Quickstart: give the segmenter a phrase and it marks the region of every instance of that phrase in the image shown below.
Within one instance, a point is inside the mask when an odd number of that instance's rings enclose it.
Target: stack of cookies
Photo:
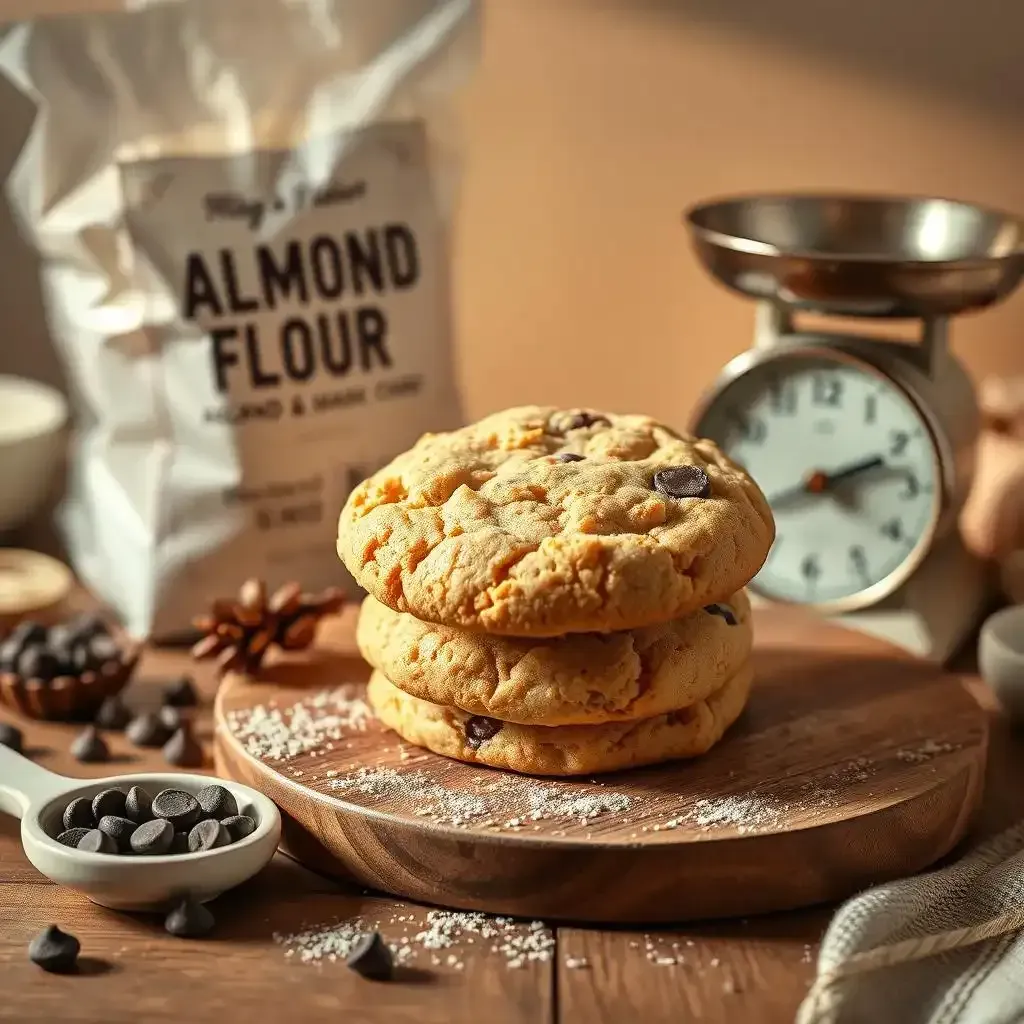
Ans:
[[[772,514],[759,487],[712,442],[683,435],[644,416],[535,407],[507,410],[450,433],[428,435],[354,490],[340,515],[338,554],[368,594],[361,609],[357,643],[374,669],[367,696],[378,718],[407,741],[457,759],[543,776],[589,774],[704,754],[743,711],[752,681],[750,605],[743,588],[762,566],[775,536]]]

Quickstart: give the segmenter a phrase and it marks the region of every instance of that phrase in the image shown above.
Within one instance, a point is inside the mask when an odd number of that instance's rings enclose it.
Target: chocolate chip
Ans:
[[[177,708],[168,705],[160,708],[156,715],[160,722],[171,735],[182,725],[182,717],[181,713]]]
[[[22,651],[29,646],[39,645],[45,643],[47,636],[47,630],[45,626],[33,620],[22,620],[10,633],[9,640],[17,644]]]
[[[201,767],[204,763],[204,752],[202,747],[194,737],[189,723],[185,722],[165,744],[162,751],[165,758],[170,764],[180,767]]]
[[[15,673],[17,670],[18,659],[22,649],[21,643],[13,639],[9,639],[0,644],[0,672],[9,673]]]
[[[46,647],[57,660],[60,666],[60,674],[66,673],[71,667],[71,655],[74,639],[71,629],[65,625],[58,625],[51,628],[46,638]]]
[[[198,703],[198,697],[191,677],[183,676],[166,688],[163,694],[163,704],[175,707],[195,707]]]
[[[96,820],[92,810],[92,802],[87,798],[81,797],[73,800],[66,806],[62,819],[62,823],[65,830],[76,828],[83,828],[90,829],[96,827]]]
[[[685,465],[659,471],[654,475],[653,482],[655,489],[666,496],[674,498],[706,498],[710,496],[711,490],[710,480],[704,470],[697,466]]]
[[[580,429],[592,426],[601,425],[605,426],[610,425],[610,420],[605,416],[584,411],[579,411],[571,415],[565,426],[565,430],[571,430]]]
[[[161,819],[154,819],[139,826],[133,833],[130,840],[130,845],[133,852],[140,855],[161,855],[166,853],[170,850],[174,835],[173,825],[168,821]]]
[[[167,915],[165,922],[165,930],[176,937],[195,938],[202,937],[210,932],[215,924],[215,920],[211,912],[202,904],[190,896]]]
[[[502,727],[502,722],[493,718],[482,716],[471,716],[465,723],[464,727],[467,741],[472,748],[477,748],[484,742],[494,737]]]
[[[155,714],[146,713],[138,716],[129,723],[126,729],[126,737],[136,746],[146,748],[155,748],[163,746],[171,734]]]
[[[18,728],[8,723],[0,722],[0,746],[4,746],[18,753],[23,753],[23,734]]]
[[[201,821],[192,828],[188,836],[188,845],[189,851],[195,853],[229,845],[232,841],[230,834],[222,822],[211,818],[207,818]]]
[[[213,784],[202,789],[196,796],[197,801],[205,817],[223,820],[239,814],[237,803],[232,793],[221,785]]]
[[[104,635],[97,635],[88,641],[88,649],[90,661],[97,667],[119,659],[120,649],[112,637]]]
[[[97,828],[111,838],[119,852],[126,853],[131,849],[131,837],[139,826],[136,822],[128,818],[115,815],[107,815],[99,820]]]
[[[115,854],[119,852],[117,843],[114,838],[98,828],[87,831],[77,844],[77,849],[87,852],[110,854]]]
[[[25,679],[38,679],[45,682],[51,681],[59,674],[60,664],[58,660],[51,651],[41,646],[31,646],[23,650],[18,660],[17,673]]]
[[[120,731],[124,729],[130,720],[131,716],[120,695],[114,695],[105,699],[101,705],[94,719],[96,725],[106,730]]]
[[[181,832],[175,832],[170,849],[168,852],[173,855],[187,854],[190,853],[189,844],[189,833]]]
[[[125,816],[127,795],[123,790],[116,788],[112,788],[101,791],[93,799],[91,809],[96,822],[106,816]]]
[[[128,792],[125,802],[124,816],[137,824],[141,824],[152,819],[151,798],[145,790],[138,786],[132,786]]]
[[[168,789],[159,793],[153,800],[151,809],[155,818],[167,820],[177,831],[188,831],[198,820],[200,816],[200,808],[198,803],[192,795],[182,790]]]
[[[394,963],[391,951],[383,939],[379,932],[375,931],[364,935],[359,939],[346,958],[347,966],[365,978],[376,980],[391,980],[394,970]]]
[[[32,940],[28,950],[29,960],[49,973],[65,973],[74,969],[80,950],[80,943],[77,938],[60,930],[56,925],[49,925],[42,933]]]
[[[57,842],[68,847],[76,848],[79,841],[92,829],[81,827],[75,827],[75,828],[64,830],[55,838]]]
[[[223,819],[222,823],[229,833],[232,842],[237,842],[245,838],[254,832],[256,827],[256,822],[250,815],[240,814]]]
[[[585,461],[585,457],[581,455],[569,452],[563,452],[555,455],[554,460],[560,463],[568,463],[572,462]]]
[[[719,603],[715,603],[704,607],[704,611],[708,613],[721,616],[729,626],[734,626],[738,624],[738,620],[730,607],[724,604]]]
[[[77,640],[86,641],[102,635],[109,635],[109,628],[104,620],[100,615],[92,614],[83,614],[72,620],[69,624],[72,634]]]
[[[77,737],[70,747],[70,751],[77,760],[84,763],[99,763],[109,759],[109,748],[94,726],[89,726]]]

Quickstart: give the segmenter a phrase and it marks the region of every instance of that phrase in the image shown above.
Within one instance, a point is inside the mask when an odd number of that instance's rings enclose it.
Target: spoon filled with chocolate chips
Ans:
[[[99,905],[119,910],[164,910],[179,903],[183,892],[202,903],[247,880],[267,864],[277,848],[281,830],[280,812],[271,800],[246,785],[188,773],[144,773],[87,780],[67,778],[47,771],[10,747],[0,743],[0,810],[20,818],[22,843],[30,863],[54,882],[77,890]]]

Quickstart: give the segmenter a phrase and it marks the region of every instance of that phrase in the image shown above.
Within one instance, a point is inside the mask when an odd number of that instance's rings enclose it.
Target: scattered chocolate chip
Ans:
[[[173,707],[195,707],[198,703],[198,698],[192,678],[188,676],[183,676],[165,689],[163,695],[164,704]]]
[[[122,789],[112,788],[100,792],[93,799],[91,808],[94,819],[97,822],[105,816],[125,816],[127,795]]]
[[[697,466],[687,465],[659,471],[654,475],[653,482],[655,489],[666,496],[674,498],[708,498],[711,492],[710,480],[704,470]]]
[[[471,716],[465,723],[464,729],[469,745],[475,749],[484,742],[494,737],[502,728],[502,724],[499,720],[484,716]]]
[[[201,937],[209,933],[214,927],[215,920],[211,912],[202,904],[190,896],[170,912],[165,920],[165,930],[169,933],[178,937],[193,938]]]
[[[60,663],[52,652],[41,646],[32,646],[22,650],[18,662],[17,673],[25,679],[37,679],[47,682],[52,681],[60,672]]]
[[[75,827],[75,828],[64,830],[56,837],[57,842],[68,847],[76,848],[79,841],[92,829],[81,827]]]
[[[98,828],[87,831],[77,844],[77,849],[87,852],[110,854],[115,854],[119,852],[118,845],[114,838]]]
[[[186,854],[190,853],[189,842],[189,833],[181,832],[174,833],[171,846],[168,852],[173,855]]]
[[[71,971],[75,966],[80,950],[80,943],[77,938],[60,930],[56,925],[50,925],[32,941],[28,949],[29,960],[48,972],[63,973]]]
[[[188,844],[189,851],[195,853],[229,845],[232,840],[229,832],[222,822],[209,818],[201,821],[193,827],[189,833]]]
[[[0,722],[0,746],[4,746],[18,753],[23,753],[23,734],[19,729],[8,723]]]
[[[65,809],[62,820],[64,829],[83,828],[90,829],[96,827],[96,821],[92,809],[92,803],[88,798],[80,797],[71,801]]]
[[[126,798],[124,810],[124,816],[137,824],[141,824],[152,819],[151,798],[145,790],[138,786],[132,786],[129,791]]]
[[[382,981],[391,979],[394,971],[394,963],[392,953],[379,932],[375,931],[361,937],[346,958],[347,966],[365,978]]]
[[[144,713],[133,719],[126,728],[126,737],[136,746],[146,748],[155,748],[163,746],[171,734],[156,715],[149,713]]]
[[[171,735],[182,725],[182,714],[178,709],[169,705],[160,708],[157,714],[159,721]]]
[[[584,411],[580,411],[571,415],[565,426],[565,430],[574,430],[599,425],[610,425],[610,421],[605,416]]]
[[[130,845],[133,852],[142,855],[161,855],[166,853],[170,850],[174,835],[174,829],[170,822],[162,819],[154,819],[139,826],[133,833],[130,840]]]
[[[203,788],[195,797],[205,817],[212,818],[221,821],[239,814],[237,803],[232,793],[221,785],[214,784]]]
[[[585,457],[575,453],[564,452],[554,455],[554,461],[561,463],[568,463],[572,462],[585,461]]]
[[[98,711],[95,718],[95,724],[101,728],[114,731],[122,731],[130,721],[131,716],[120,695],[114,695],[105,699]]]
[[[721,616],[729,626],[734,626],[739,623],[732,609],[727,605],[719,603],[716,603],[705,606],[703,610],[708,613]]]
[[[222,823],[229,833],[232,842],[237,842],[245,838],[254,832],[256,827],[256,822],[250,815],[239,814],[223,819]]]
[[[162,751],[165,758],[170,764],[180,767],[201,767],[204,763],[204,752],[202,746],[194,737],[189,723],[185,722],[165,744]]]
[[[188,831],[198,820],[200,816],[200,808],[198,803],[192,795],[182,790],[168,789],[159,793],[153,800],[151,809],[154,817],[168,821],[176,831]]]
[[[109,748],[94,726],[89,726],[77,737],[70,747],[70,751],[77,760],[84,763],[97,763],[105,761],[109,758]]]
[[[114,843],[118,852],[125,853],[129,852],[131,848],[131,838],[138,827],[137,823],[127,818],[114,815],[107,815],[100,819],[97,826],[98,830],[109,836]]]

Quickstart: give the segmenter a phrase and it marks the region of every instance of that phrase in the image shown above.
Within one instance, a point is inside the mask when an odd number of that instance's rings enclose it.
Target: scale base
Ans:
[[[970,555],[954,535],[938,545],[906,584],[883,602],[864,610],[827,616],[829,620],[843,626],[887,641],[915,656],[935,664],[944,665],[973,640],[978,626],[997,601],[998,583],[993,569]],[[752,604],[762,607],[773,604],[751,592]]]

